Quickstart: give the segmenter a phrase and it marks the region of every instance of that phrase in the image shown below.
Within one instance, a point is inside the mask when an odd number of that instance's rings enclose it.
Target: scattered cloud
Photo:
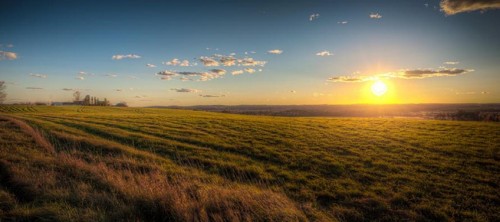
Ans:
[[[5,51],[0,51],[0,61],[3,60],[14,60],[18,58],[17,54],[13,52]]]
[[[309,21],[312,21],[318,19],[320,15],[319,13],[313,13],[315,14],[311,14],[309,17]]]
[[[479,10],[483,11],[491,9],[500,9],[500,0],[441,0],[440,5],[442,11],[447,15],[452,15],[460,13],[474,11]]]
[[[141,56],[134,54],[129,54],[127,55],[113,55],[112,58],[114,60],[131,59],[137,59],[141,58]]]
[[[80,80],[84,80],[85,78],[82,76],[77,76],[76,79]]]
[[[171,90],[173,91],[185,93],[194,93],[201,92],[201,90],[193,89],[183,88],[177,89],[179,88],[172,88]]]
[[[218,75],[222,75],[226,74],[226,70],[222,69],[212,69],[209,71]]]
[[[442,68],[439,69],[423,69],[403,70],[381,74],[369,76],[356,75],[331,77],[326,81],[333,82],[363,82],[376,80],[386,78],[416,79],[421,79],[425,78],[455,76],[475,71],[471,69]]]
[[[341,24],[343,25],[348,23],[348,21],[340,21],[336,23]]]
[[[362,82],[374,80],[374,78],[373,77],[361,76],[340,76],[336,77],[332,77],[327,80],[327,81],[332,82]]]
[[[68,91],[73,91],[73,89],[69,88],[64,88],[61,90]]]
[[[36,87],[26,87],[26,89],[35,90],[41,90],[44,88]]]
[[[269,54],[282,54],[283,52],[283,50],[278,49],[275,49],[267,51]]]
[[[120,92],[124,90],[121,89],[115,89],[115,91]]]
[[[11,48],[15,46],[12,44],[7,44],[6,46],[7,48]]]
[[[251,74],[255,72],[256,72],[256,70],[252,68],[245,68],[244,71]]]
[[[166,70],[165,71],[161,71],[156,74],[156,75],[167,76],[174,76],[179,75],[175,72]]]
[[[153,68],[158,67],[156,65],[148,63],[148,64],[145,65],[150,68]]]
[[[236,71],[232,71],[231,74],[234,75],[239,75],[244,73],[244,71],[242,70],[234,70]]]
[[[36,74],[30,73],[30,76],[37,78],[47,78],[47,75],[43,74]]]
[[[245,58],[243,59],[239,59],[238,61],[239,65],[246,66],[263,66],[268,62],[266,61],[261,61],[255,60],[252,58]]]
[[[289,91],[294,94],[298,91],[295,90],[291,90]]]
[[[446,68],[442,69],[434,70],[430,69],[426,69],[406,70],[401,71],[395,76],[401,78],[412,79],[417,78],[417,79],[433,77],[446,76],[454,76],[474,71],[475,70],[465,69],[459,69],[453,68],[451,69]]]
[[[237,61],[234,57],[230,56],[224,56],[220,58],[220,61],[223,66],[232,66],[236,65],[236,61]]]
[[[481,94],[490,94],[490,92],[484,91],[482,91]]]
[[[447,61],[449,62],[444,62],[444,64],[449,65],[456,65],[460,63],[457,61]]]
[[[315,54],[318,56],[330,56],[334,55],[330,52],[326,50],[322,51],[319,52]]]
[[[201,63],[202,62],[204,66],[212,67],[213,66],[219,66],[219,62],[212,58],[203,56],[199,59]]]
[[[369,16],[370,18],[375,19],[380,19],[383,17],[378,13],[371,13]]]
[[[182,61],[176,58],[172,59],[171,61],[163,62],[164,65],[173,66],[184,66],[182,67],[190,66],[190,64],[188,60],[182,60]]]

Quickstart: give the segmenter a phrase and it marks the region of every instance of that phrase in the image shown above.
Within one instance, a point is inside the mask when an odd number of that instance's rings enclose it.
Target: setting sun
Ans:
[[[388,89],[387,90],[387,85],[383,82],[379,80],[378,80],[371,86],[371,90],[373,94],[377,96],[381,96],[385,94],[386,93]]]

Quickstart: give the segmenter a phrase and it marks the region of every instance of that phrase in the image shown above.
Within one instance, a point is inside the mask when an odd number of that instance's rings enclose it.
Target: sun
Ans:
[[[374,95],[379,97],[385,94],[388,90],[387,85],[383,82],[379,80],[378,80],[371,86],[371,90]]]

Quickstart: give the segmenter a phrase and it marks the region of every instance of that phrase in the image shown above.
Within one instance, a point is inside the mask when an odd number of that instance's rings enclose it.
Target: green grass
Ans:
[[[71,220],[114,220],[118,219],[139,220],[212,221],[462,221],[500,221],[500,198],[498,194],[500,179],[500,127],[499,123],[465,122],[380,118],[300,118],[249,116],[167,109],[97,107],[58,107],[0,106],[0,115],[22,120],[34,128],[34,132],[18,127],[8,120],[0,121],[0,218]],[[37,134],[44,136],[53,147],[52,151],[35,138]]]

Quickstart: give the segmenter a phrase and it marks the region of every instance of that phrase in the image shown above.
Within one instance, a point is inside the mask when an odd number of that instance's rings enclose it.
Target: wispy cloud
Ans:
[[[202,91],[200,90],[194,89],[184,88],[173,88],[170,90],[183,93],[197,93]]]
[[[383,17],[378,13],[371,13],[369,16],[370,18],[375,19],[380,19]]]
[[[341,24],[343,25],[348,23],[348,21],[340,21],[336,23]]]
[[[474,11],[479,10],[499,9],[500,7],[500,1],[498,0],[441,0],[440,6],[442,11],[443,11],[448,15],[453,15],[458,13]]]
[[[365,76],[361,75],[343,76],[330,77],[327,81],[334,82],[363,82],[370,81],[387,78],[415,79],[419,79],[435,77],[446,77],[455,76],[475,71],[471,69],[442,68],[438,69],[423,69],[401,70],[382,74]]]
[[[39,78],[47,78],[47,75],[43,74],[36,74],[30,73],[31,78],[32,77]]]
[[[115,74],[106,74],[105,76],[113,78],[115,78],[119,75]]]
[[[220,75],[222,75],[226,74],[226,70],[222,69],[211,69],[210,72]]]
[[[245,68],[244,71],[251,74],[255,72],[256,72],[256,70],[252,68]]]
[[[315,14],[311,14],[309,17],[309,21],[312,21],[318,19],[320,15],[319,13],[313,13]]]
[[[267,51],[269,54],[282,54],[283,52],[283,50],[278,49],[275,49]]]
[[[232,71],[231,74],[234,75],[239,75],[244,73],[244,71],[242,70],[234,70],[236,71]]]
[[[460,63],[457,61],[446,61],[448,62],[444,62],[444,64],[449,65],[456,65]]]
[[[36,87],[26,87],[26,89],[35,90],[41,90],[44,88]]]
[[[76,79],[80,80],[84,80],[85,79],[84,76],[77,76]]]
[[[148,63],[148,64],[145,65],[150,68],[153,68],[158,67],[156,65]]]
[[[14,60],[18,58],[17,54],[13,52],[5,51],[0,51],[0,61],[3,60]]]
[[[267,62],[268,61],[263,61],[255,60],[252,58],[245,58],[243,59],[239,59],[238,61],[239,65],[246,66],[264,66]]]
[[[162,71],[157,73],[156,75],[160,75],[162,80],[170,80],[172,77],[177,76],[181,76],[188,77],[186,76],[194,77],[198,77],[197,81],[206,81],[214,79],[219,78],[226,74],[226,70],[220,69],[213,69],[209,71],[211,72],[199,72],[185,71],[181,72],[171,71]],[[189,79],[182,79],[186,81]]]
[[[64,88],[61,90],[68,91],[73,91],[73,89],[71,88]]]
[[[315,54],[318,56],[330,56],[334,55],[330,52],[326,50],[322,51],[319,52]]]
[[[117,54],[119,55],[113,55],[112,58],[114,60],[131,59],[137,59],[141,58],[141,56],[134,54],[123,55]]]
[[[200,97],[208,98],[212,98],[225,97],[225,95],[218,95],[204,94],[199,94]]]

